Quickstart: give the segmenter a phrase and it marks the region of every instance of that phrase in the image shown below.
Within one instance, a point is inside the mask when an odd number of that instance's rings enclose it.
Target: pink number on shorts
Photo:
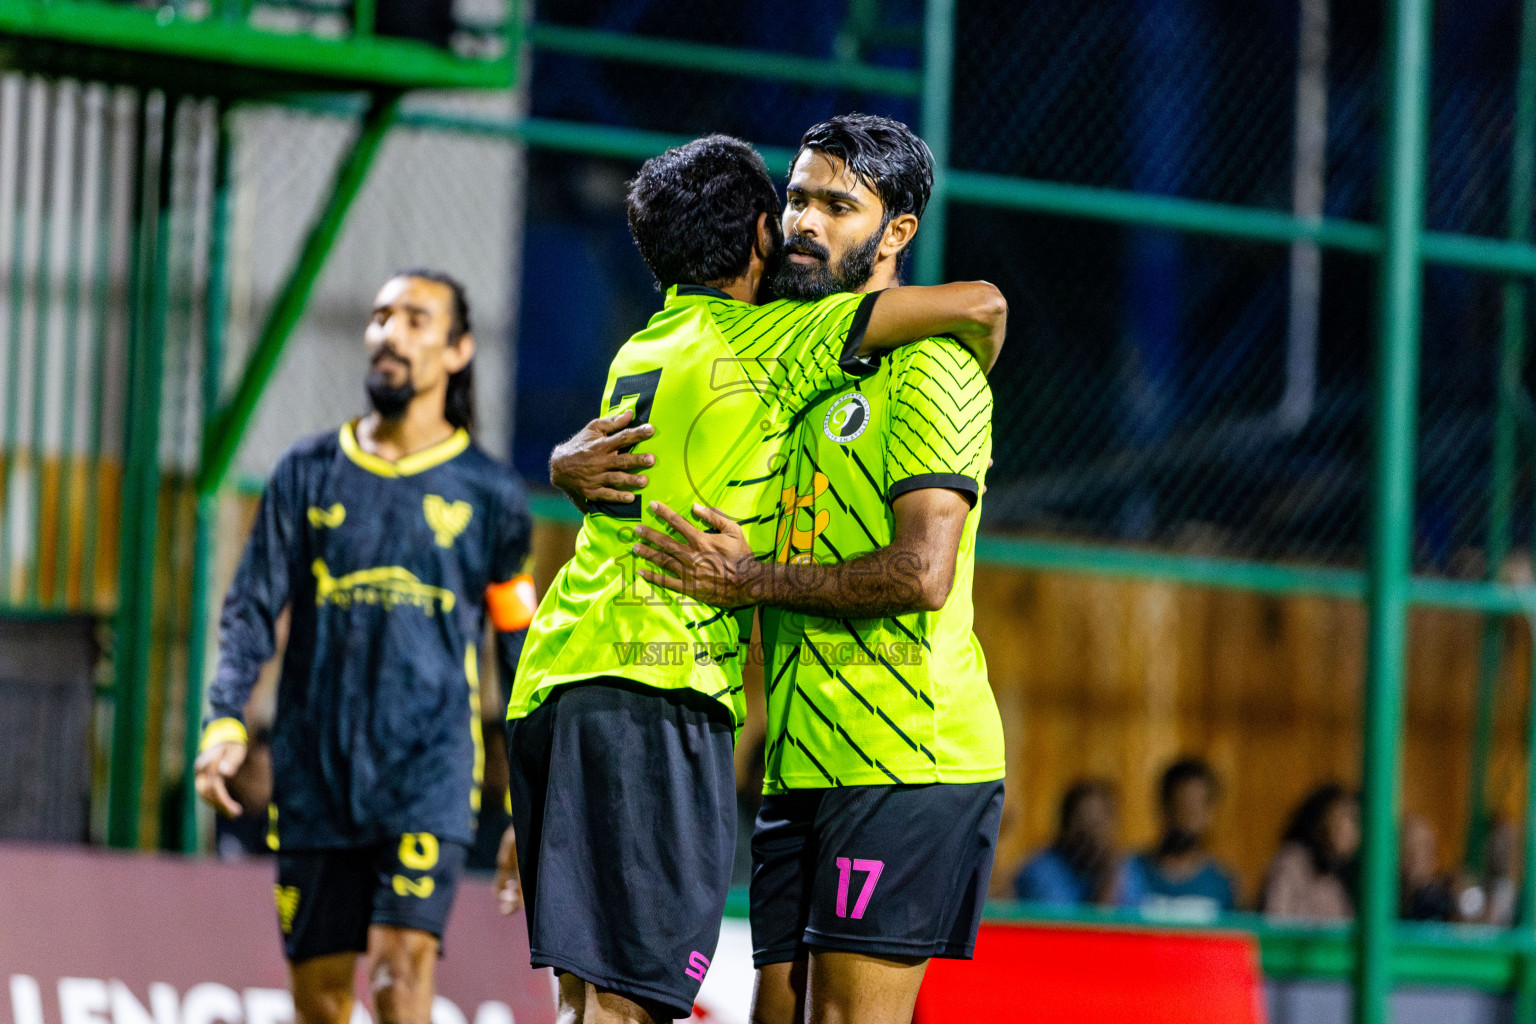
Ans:
[[[839,881],[836,902],[836,916],[843,918],[849,917],[847,903],[852,871],[866,872],[866,878],[862,889],[855,903],[851,917],[856,920],[862,919],[884,868],[884,862],[879,860],[838,857],[835,862],[839,873]]]

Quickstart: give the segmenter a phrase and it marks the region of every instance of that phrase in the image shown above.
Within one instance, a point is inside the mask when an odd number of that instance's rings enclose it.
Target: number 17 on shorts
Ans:
[[[858,920],[863,918],[885,866],[883,861],[870,859],[838,857],[836,863],[839,876],[836,900],[836,917]],[[864,873],[863,884],[850,915],[848,905],[848,899],[852,877],[855,872]]]

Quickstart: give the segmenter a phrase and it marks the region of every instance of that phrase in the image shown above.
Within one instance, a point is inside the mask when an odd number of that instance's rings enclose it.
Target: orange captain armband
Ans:
[[[537,605],[537,598],[531,574],[523,573],[505,582],[487,586],[486,601],[493,625],[499,632],[513,632],[527,628],[531,622]]]

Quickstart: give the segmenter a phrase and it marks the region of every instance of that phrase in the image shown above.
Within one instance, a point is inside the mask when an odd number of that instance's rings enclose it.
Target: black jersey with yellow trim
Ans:
[[[531,522],[524,485],[515,472],[485,454],[462,430],[438,445],[391,463],[361,449],[352,422],[335,432],[302,441],[286,454],[268,482],[241,563],[222,608],[219,667],[212,687],[205,739],[239,738],[242,712],[263,664],[275,654],[275,622],[285,606],[291,614],[272,731],[277,840],[284,850],[354,847],[420,831],[456,842],[471,842],[483,760],[479,728],[478,653],[486,616],[486,589],[517,577],[529,551]],[[498,637],[505,678],[511,679],[521,634]]]

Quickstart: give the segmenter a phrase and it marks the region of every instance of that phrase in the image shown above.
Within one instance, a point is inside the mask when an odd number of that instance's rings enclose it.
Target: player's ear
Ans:
[[[885,257],[893,257],[909,244],[917,232],[919,224],[918,218],[914,214],[906,213],[893,218],[887,226],[880,248],[880,256]]]
[[[467,366],[474,356],[476,344],[474,337],[471,333],[462,334],[457,342],[448,346],[445,350],[443,360],[444,366],[449,374],[457,373]]]
[[[768,213],[759,213],[756,230],[756,237],[753,250],[762,261],[767,262],[778,248],[775,229],[776,221],[771,221]]]

